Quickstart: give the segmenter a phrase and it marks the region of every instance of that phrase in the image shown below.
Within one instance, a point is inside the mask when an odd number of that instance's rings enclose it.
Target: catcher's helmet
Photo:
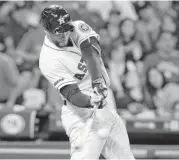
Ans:
[[[51,5],[51,6],[44,8],[44,9],[41,14],[41,20],[40,18],[41,23],[45,29],[46,30],[51,33],[54,34],[56,34],[66,32],[72,30],[73,30],[74,26],[70,23],[71,21],[70,15],[68,13],[62,6],[58,5]]]

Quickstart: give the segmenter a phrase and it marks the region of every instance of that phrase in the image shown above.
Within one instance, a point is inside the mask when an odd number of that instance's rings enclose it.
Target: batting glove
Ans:
[[[93,94],[95,95],[91,96],[90,103],[91,103],[91,107],[92,105],[93,107],[97,105],[99,110],[100,109],[104,108],[104,106],[105,106],[107,102],[106,101],[103,97],[104,96]]]
[[[103,79],[104,78],[99,78],[97,79],[92,82],[92,86],[94,90],[94,92],[98,95],[102,96],[104,100],[107,96],[107,91],[108,93],[106,85]]]

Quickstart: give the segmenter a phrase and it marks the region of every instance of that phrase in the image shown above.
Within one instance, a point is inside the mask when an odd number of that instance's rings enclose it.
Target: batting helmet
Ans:
[[[61,5],[51,5],[51,6],[44,8],[44,9],[41,14],[41,18],[40,21],[43,27],[49,32],[53,34],[63,33],[68,31],[73,30],[74,26],[70,23],[71,21],[70,15],[68,13]]]

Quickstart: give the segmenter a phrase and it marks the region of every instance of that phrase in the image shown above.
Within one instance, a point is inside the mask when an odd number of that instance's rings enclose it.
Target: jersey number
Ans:
[[[84,72],[84,74],[75,74],[74,77],[80,80],[82,80],[84,78],[86,71],[87,73],[87,68],[86,64],[85,64],[83,59],[81,59],[79,65],[78,63],[78,68],[79,70]]]

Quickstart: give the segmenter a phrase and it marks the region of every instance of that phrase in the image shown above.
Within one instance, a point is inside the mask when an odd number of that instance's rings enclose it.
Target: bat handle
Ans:
[[[99,105],[95,104],[97,105],[94,105],[93,109],[94,111],[98,109]]]
[[[98,105],[94,105],[93,110],[92,116],[94,119],[96,111],[97,110],[99,106]]]

